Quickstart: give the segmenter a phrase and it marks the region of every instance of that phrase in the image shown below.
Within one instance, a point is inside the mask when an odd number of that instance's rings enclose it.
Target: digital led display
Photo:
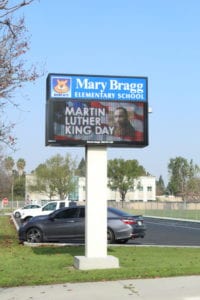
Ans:
[[[144,147],[148,145],[148,113],[147,78],[129,77],[98,76],[86,75],[68,75],[50,74],[47,78],[46,124],[46,145],[59,146],[74,146],[99,145],[105,145],[109,147]]]

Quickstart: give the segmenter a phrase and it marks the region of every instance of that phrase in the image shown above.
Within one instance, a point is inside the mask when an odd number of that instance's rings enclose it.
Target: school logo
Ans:
[[[54,97],[62,97],[70,98],[71,96],[71,79],[66,77],[52,77],[51,90],[51,96]]]

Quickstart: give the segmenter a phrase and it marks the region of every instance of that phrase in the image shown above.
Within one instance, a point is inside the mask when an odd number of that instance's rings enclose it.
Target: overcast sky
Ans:
[[[137,159],[147,171],[158,178],[161,174],[166,182],[168,178],[167,166],[170,159],[181,156],[200,165],[200,143],[199,136],[200,120],[199,116],[200,106],[199,91],[200,69],[200,1],[196,0],[187,1],[183,0],[143,0],[139,1],[131,0],[118,1],[114,0],[103,0],[99,1],[89,0],[75,0],[71,1],[63,0],[56,1],[40,0],[23,9],[27,28],[31,37],[30,51],[27,56],[27,63],[36,63],[40,69],[44,66],[46,74],[33,84],[29,84],[24,88],[16,93],[16,100],[21,102],[20,110],[9,112],[9,118],[16,122],[15,132],[18,138],[17,153],[8,153],[16,159],[23,158],[27,161],[26,171],[30,172],[47,159],[57,153],[63,154],[68,153],[79,161],[85,155],[84,148],[55,148],[45,147],[45,116],[46,78],[48,73],[85,74],[135,76],[148,76],[149,90],[149,105],[153,111],[149,116],[149,146],[143,148],[115,149],[108,149],[108,159],[118,158],[131,159]],[[25,100],[24,95],[28,95],[29,100]]]

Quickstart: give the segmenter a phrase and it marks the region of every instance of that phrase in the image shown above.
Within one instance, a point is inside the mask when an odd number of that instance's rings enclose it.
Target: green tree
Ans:
[[[86,163],[84,158],[82,158],[80,162],[76,171],[76,175],[80,177],[85,177],[86,175]]]
[[[59,195],[60,199],[65,199],[69,194],[69,193],[73,192],[75,188],[75,184],[74,177],[76,164],[75,160],[73,160],[69,154],[64,157],[58,154],[49,159],[43,164],[39,165],[34,172],[36,180],[36,182],[34,185],[30,186],[31,190],[39,191],[40,192],[44,192],[48,194],[50,199],[55,195]]]
[[[12,174],[12,173],[15,163],[13,158],[9,156],[10,157],[6,157],[4,161],[5,168],[8,172]]]
[[[140,165],[139,164],[137,160],[131,160],[116,159],[112,160],[108,160],[108,186],[111,190],[118,191],[120,194],[122,205],[123,206],[127,192],[133,188],[134,180],[141,176],[146,174],[146,172],[144,168]]]
[[[156,195],[160,196],[158,195],[163,195],[165,192],[165,186],[164,181],[161,175],[160,174],[159,179],[160,180],[156,181]]]
[[[14,167],[15,163],[13,158],[11,156],[4,158],[4,164],[7,175],[9,190],[9,197],[11,197],[13,202],[14,192]]]
[[[21,158],[19,158],[16,164],[17,166],[17,168],[19,176],[22,176],[23,175],[26,164],[25,160]]]
[[[22,176],[18,176],[18,174],[14,176],[14,200],[24,200],[25,198],[25,175],[23,174]]]
[[[168,165],[168,169],[170,177],[169,183],[168,185],[168,189],[170,193],[176,196],[182,196],[183,200],[187,197],[189,190],[188,188],[193,179],[197,176],[200,170],[198,165],[194,164],[192,159],[188,163],[188,160],[182,157],[177,157],[173,159],[170,159],[170,161]]]
[[[15,168],[15,162],[13,158],[9,156],[4,159],[4,165],[7,172],[8,180],[9,183],[11,196],[13,200],[20,199],[24,199],[25,195],[25,179],[24,172],[25,164],[25,160],[21,158],[19,159],[18,160],[16,164],[17,168],[17,171]]]
[[[187,195],[188,201],[200,201],[200,178],[198,177],[194,177],[196,178],[192,178],[188,183],[187,188]]]
[[[5,166],[5,157],[1,148],[0,153],[0,198],[4,198],[5,197],[9,198],[11,187],[10,175],[8,171]]]
[[[54,187],[51,183],[52,178],[51,177],[51,170],[48,168],[46,163],[42,164],[40,164],[35,170],[33,173],[35,176],[34,184],[30,185],[29,188],[31,191],[44,192],[48,195],[49,199],[50,199],[55,195],[55,191]]]

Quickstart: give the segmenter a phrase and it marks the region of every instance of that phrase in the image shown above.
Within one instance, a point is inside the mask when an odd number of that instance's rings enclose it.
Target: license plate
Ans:
[[[139,221],[137,222],[140,227],[142,225],[142,221]]]

